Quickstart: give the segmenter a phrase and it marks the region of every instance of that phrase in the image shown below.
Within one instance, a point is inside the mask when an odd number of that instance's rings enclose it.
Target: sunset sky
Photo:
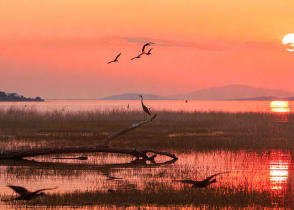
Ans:
[[[286,51],[286,46],[282,44],[283,37],[289,33],[294,33],[294,0],[248,0],[244,1],[228,0],[148,0],[144,1],[130,0],[0,0],[0,91],[15,92],[31,97],[40,96],[44,98],[95,98],[130,92],[145,93],[152,93],[164,96],[195,91],[207,87],[237,84],[294,91],[294,52]],[[152,55],[131,61],[130,58],[140,53],[143,44],[148,41],[155,42]],[[106,64],[120,52],[122,53],[118,63]]]

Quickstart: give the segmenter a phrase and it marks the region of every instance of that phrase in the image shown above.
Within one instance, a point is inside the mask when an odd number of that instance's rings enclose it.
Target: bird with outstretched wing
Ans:
[[[31,200],[37,197],[45,195],[45,193],[43,193],[43,191],[57,189],[57,187],[53,188],[45,188],[37,190],[32,192],[21,186],[9,185],[7,186],[16,192],[16,193],[20,195],[20,196],[15,198],[14,200]]]
[[[140,53],[140,54],[130,59],[131,60],[142,58],[140,57],[145,53]]]
[[[217,176],[221,174],[227,173],[229,172],[220,172],[222,173],[217,173],[210,176],[201,181],[191,180],[174,180],[174,181],[188,184],[192,184],[193,186],[191,187],[202,188],[209,186],[211,184],[216,182],[216,179],[211,180],[212,178]]]
[[[156,44],[152,42],[148,42],[144,44],[142,48],[142,53],[146,54],[145,49],[146,47],[151,45],[152,44]]]
[[[122,55],[121,54],[120,52],[115,58],[114,60],[108,62],[108,64],[112,63],[113,62],[118,62],[118,58]]]

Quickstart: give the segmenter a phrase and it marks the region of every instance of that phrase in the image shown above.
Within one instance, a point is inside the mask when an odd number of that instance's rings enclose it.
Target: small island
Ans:
[[[43,101],[45,100],[40,97],[30,98],[28,98],[23,96],[16,93],[6,93],[2,91],[0,91],[0,102],[5,101],[16,101],[14,102],[23,101]]]

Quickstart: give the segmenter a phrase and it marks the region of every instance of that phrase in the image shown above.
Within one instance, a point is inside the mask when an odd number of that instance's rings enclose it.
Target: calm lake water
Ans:
[[[186,103],[184,100],[145,100],[144,103],[154,111],[159,111],[163,110],[168,111],[212,111],[235,112],[288,112],[292,112],[294,108],[294,101],[286,101],[275,103],[268,101],[205,101],[191,100]],[[140,100],[48,100],[44,102],[0,102],[0,109],[7,109],[11,107],[19,108],[32,109],[43,111],[53,111],[57,110],[68,111],[101,111],[124,110],[128,111],[135,110],[140,110],[142,109]]]
[[[1,167],[0,170],[0,193],[1,197],[15,196],[11,189],[5,186],[11,184],[25,186],[30,189],[34,189],[59,186],[57,189],[48,193],[61,193],[77,191],[100,191],[105,192],[109,189],[120,189],[124,190],[143,189],[153,184],[157,185],[163,183],[177,189],[184,187],[184,184],[175,182],[172,180],[183,179],[195,179],[200,180],[206,177],[219,172],[230,172],[217,177],[217,182],[209,186],[212,188],[242,188],[248,191],[268,192],[274,195],[278,195],[283,198],[293,196],[294,182],[293,153],[277,150],[272,150],[258,153],[245,151],[232,152],[228,151],[220,151],[189,153],[176,154],[180,158],[175,163],[156,167],[145,165],[137,166],[129,164],[133,158],[121,155],[99,154],[99,153],[89,155],[89,161],[73,160],[52,160],[50,157],[34,158],[39,164],[27,162],[13,164],[6,162],[0,162]],[[88,168],[83,164],[101,166],[105,167]],[[2,208],[10,209],[11,207],[2,202]],[[158,158],[158,162],[166,160]]]

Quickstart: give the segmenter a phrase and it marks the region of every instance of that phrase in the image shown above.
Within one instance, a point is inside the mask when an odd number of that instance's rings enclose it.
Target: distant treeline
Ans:
[[[0,91],[0,101],[43,101],[45,100],[40,97],[32,98],[28,98],[23,96],[16,93],[7,93]]]

